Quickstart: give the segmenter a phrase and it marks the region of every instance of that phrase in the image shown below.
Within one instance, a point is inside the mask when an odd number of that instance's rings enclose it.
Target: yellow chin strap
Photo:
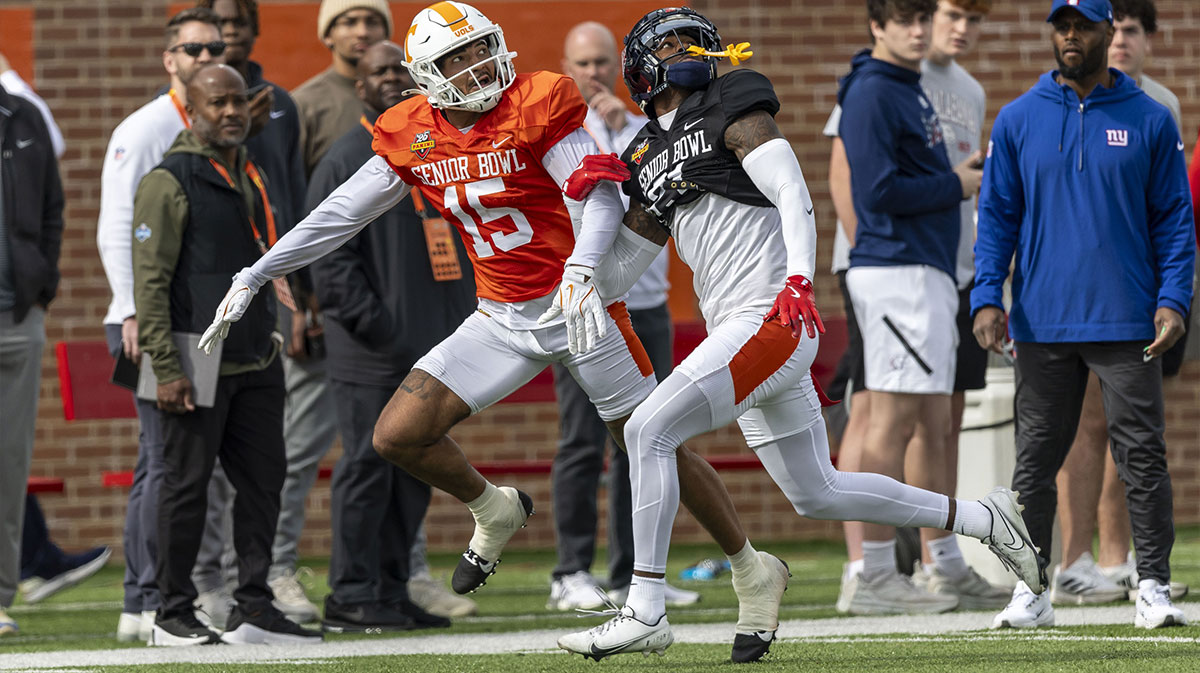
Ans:
[[[732,66],[737,66],[740,62],[748,60],[753,55],[753,51],[750,51],[750,42],[744,42],[736,45],[731,44],[727,45],[725,51],[715,52],[710,52],[697,45],[689,46],[686,50],[688,53],[719,58],[728,58]]]

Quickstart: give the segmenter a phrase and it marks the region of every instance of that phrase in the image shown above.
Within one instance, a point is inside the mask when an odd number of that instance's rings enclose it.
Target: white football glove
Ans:
[[[560,315],[564,315],[567,329],[567,343],[570,354],[583,353],[595,347],[606,333],[605,311],[602,300],[593,283],[593,268],[574,264],[565,266],[563,277],[551,306],[539,317],[538,324],[545,324]]]
[[[198,344],[199,349],[210,355],[217,341],[226,337],[232,323],[240,319],[248,308],[256,293],[251,289],[235,275],[231,286],[217,308],[213,322],[204,332]]]

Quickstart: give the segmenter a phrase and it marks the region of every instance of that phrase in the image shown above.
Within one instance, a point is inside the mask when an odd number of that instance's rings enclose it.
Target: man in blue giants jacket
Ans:
[[[1056,500],[1055,477],[1073,441],[1089,369],[1101,382],[1114,460],[1126,489],[1140,579],[1135,624],[1146,629],[1186,623],[1183,612],[1172,606],[1168,593],[1169,557],[1174,541],[1171,486],[1165,458],[1161,355],[1183,334],[1195,259],[1191,204],[1180,135],[1168,110],[1145,95],[1129,77],[1107,66],[1107,50],[1114,33],[1110,0],[1054,0],[1049,18],[1058,69],[1043,75],[1032,89],[1001,110],[993,127],[980,200],[976,260],[976,285],[972,295],[975,334],[982,347],[1000,352],[1008,328],[1016,345],[1016,465],[1012,487],[1021,494],[1027,528],[1044,558],[1049,557]],[[1051,626],[1054,618],[1048,594],[1037,596],[1019,583],[1009,606],[996,617],[993,627]],[[1002,288],[1015,252],[1011,320],[1002,311]]]

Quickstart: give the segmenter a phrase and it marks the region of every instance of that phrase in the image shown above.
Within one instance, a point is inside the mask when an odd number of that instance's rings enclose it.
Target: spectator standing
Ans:
[[[1049,553],[1057,498],[1055,478],[1072,444],[1090,369],[1099,378],[1115,462],[1126,487],[1139,579],[1135,626],[1153,628],[1187,623],[1183,612],[1171,604],[1169,558],[1174,539],[1171,480],[1166,465],[1161,357],[1184,333],[1183,318],[1191,302],[1195,252],[1192,211],[1180,134],[1167,109],[1146,96],[1128,76],[1106,65],[1114,31],[1109,0],[1054,0],[1048,17],[1058,69],[1045,73],[1031,90],[1000,110],[993,128],[980,202],[975,289],[971,292],[976,336],[983,347],[999,352],[1009,333],[1015,343],[1017,461],[1012,483],[1025,507],[1023,517],[1044,564]],[[994,619],[993,627],[1034,627],[1054,624],[1052,601],[1019,583],[1008,606]],[[1015,255],[1010,319],[1002,307],[1002,289]]]
[[[32,102],[10,93],[0,84],[0,275],[0,409],[4,409],[5,429],[0,434],[0,636],[17,632],[17,623],[5,613],[14,601],[19,581],[26,486],[32,453],[45,338],[45,310],[56,295],[59,279],[58,262],[61,248],[63,197],[55,149],[39,110]]]
[[[1129,546],[1131,531],[1124,489],[1108,448],[1108,435],[1100,387],[1096,375],[1090,373],[1075,440],[1056,480],[1060,495],[1059,514],[1063,543],[1062,564],[1056,567],[1052,581],[1052,602],[1067,604],[1100,603],[1123,599],[1129,594],[1136,596],[1138,577]],[[1152,35],[1157,32],[1157,13],[1153,0],[1116,0],[1113,4],[1114,34],[1108,53],[1110,64],[1130,77],[1152,99],[1168,108],[1176,124],[1180,126],[1180,105],[1177,97],[1167,88],[1143,73]],[[1168,377],[1178,374],[1188,337],[1187,331],[1163,357],[1163,376]],[[1178,598],[1187,593],[1187,584],[1171,582],[1172,599]],[[1090,552],[1098,523],[1099,527],[1099,555],[1094,558]]]
[[[632,511],[628,455],[612,442],[607,428],[587,396],[565,367],[556,363],[552,365],[560,417],[560,438],[554,460],[552,483],[558,562],[551,575],[551,594],[546,607],[557,610],[593,609],[603,604],[592,573],[598,520],[597,493],[606,453],[610,455],[607,472],[609,595],[617,602],[624,602],[633,572]],[[589,108],[583,124],[603,153],[621,153],[646,122],[646,117],[631,112],[613,92],[620,65],[614,36],[602,23],[586,22],[573,27],[565,38],[562,71],[574,80]],[[671,317],[667,306],[667,254],[664,250],[631,290],[625,301],[634,331],[645,348],[658,380],[665,378],[673,366]],[[689,605],[699,600],[699,594],[667,585],[667,603],[672,606]],[[629,196],[621,194],[622,200],[627,209]]]
[[[242,146],[250,127],[249,101],[244,80],[230,67],[215,64],[199,69],[188,86],[187,112],[194,126],[181,132],[161,163],[140,182],[135,198],[132,252],[140,348],[150,356],[157,381],[157,403],[163,435],[163,472],[158,504],[158,552],[156,572],[162,599],[150,643],[156,645],[192,645],[214,643],[319,643],[321,635],[296,626],[274,607],[267,582],[271,543],[278,518],[279,495],[286,469],[282,432],[284,390],[272,297],[262,296],[248,310],[250,318],[230,339],[222,353],[214,405],[207,408],[195,405],[193,384],[186,375],[172,332],[198,332],[198,323],[221,301],[223,281],[237,267],[258,258],[275,237],[274,216],[263,178]],[[239,569],[239,585],[232,594],[237,602],[221,637],[200,622],[191,608],[198,594],[189,576],[201,542],[209,479],[218,456],[235,490],[233,531]]]

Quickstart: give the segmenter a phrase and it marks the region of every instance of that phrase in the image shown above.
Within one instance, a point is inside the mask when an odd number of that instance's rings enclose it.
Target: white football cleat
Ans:
[[[1182,610],[1174,606],[1171,602],[1169,586],[1160,583],[1153,579],[1147,579],[1139,582],[1139,589],[1135,621],[1135,626],[1142,628],[1151,629],[1170,626],[1179,626],[1187,624],[1187,619]]]
[[[1024,507],[1017,504],[1017,494],[999,485],[980,501],[992,516],[992,525],[990,534],[982,540],[1004,565],[1015,573],[1034,594],[1041,594],[1048,585],[1044,563],[1032,542],[1020,513]]]
[[[1032,628],[1054,625],[1054,612],[1048,593],[1034,594],[1024,582],[1018,582],[1014,590],[1012,600],[993,620],[992,628]]]
[[[632,608],[626,606],[618,611],[610,620],[589,630],[565,635],[558,639],[558,646],[563,649],[598,661],[605,657],[622,653],[642,652],[646,656],[653,652],[662,656],[675,639],[665,614],[652,624],[644,623],[637,618]]]

